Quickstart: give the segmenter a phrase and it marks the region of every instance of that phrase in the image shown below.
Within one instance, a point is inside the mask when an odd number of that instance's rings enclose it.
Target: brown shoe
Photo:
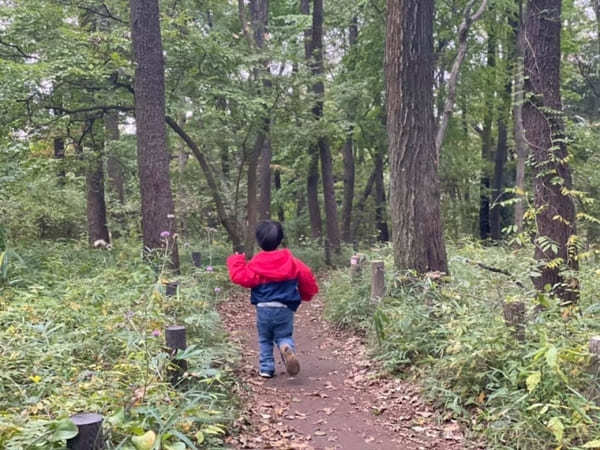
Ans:
[[[287,344],[283,344],[280,348],[281,353],[286,367],[287,372],[290,376],[294,376],[298,374],[300,370],[300,365],[296,356],[292,348]]]

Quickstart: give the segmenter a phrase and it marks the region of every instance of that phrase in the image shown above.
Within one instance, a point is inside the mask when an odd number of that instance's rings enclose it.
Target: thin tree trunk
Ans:
[[[344,184],[342,211],[342,240],[347,243],[352,243],[353,239],[352,234],[352,217],[354,196],[355,176],[354,146],[353,137],[353,126],[349,131],[343,148]],[[349,28],[349,45],[351,49],[355,45],[358,38],[358,29],[357,18],[355,15]],[[351,120],[353,119],[354,111],[348,111],[349,115],[352,116]]]
[[[395,264],[399,270],[413,269],[420,273],[431,271],[448,272],[440,207],[440,186],[436,150],[434,137],[435,129],[433,110],[433,69],[434,65],[433,40],[434,0],[387,0],[387,21],[385,67],[387,99],[387,127],[389,139],[390,177],[390,202],[392,222],[392,235]]]
[[[318,194],[319,176],[319,162],[318,147],[312,143],[308,148],[309,158],[309,164],[307,170],[306,192],[307,198],[307,203],[311,228],[311,237],[318,240],[322,234],[322,221]],[[304,31],[304,41],[305,57],[307,64],[312,65],[312,30],[308,29]],[[301,0],[300,5],[300,12],[305,15],[310,15],[310,0]]]
[[[58,180],[59,185],[64,185],[64,181],[66,173],[64,168],[65,148],[65,143],[63,137],[54,137],[53,142],[54,158],[59,161],[59,166],[57,174]]]
[[[565,140],[560,91],[560,71],[561,49],[560,45],[561,23],[561,0],[529,0],[527,6],[527,16],[525,28],[525,87],[527,100],[523,106],[523,123],[533,159],[535,178],[535,199],[537,231],[535,257],[539,261],[541,275],[532,279],[536,288],[542,291],[549,285],[561,299],[576,302],[579,295],[577,278],[565,280],[561,272],[563,268],[578,269],[576,248],[572,239],[576,232],[574,202],[567,191],[573,188]]]
[[[91,151],[83,153],[86,157],[86,206],[87,216],[88,238],[89,243],[92,247],[96,241],[103,241],[108,244],[110,240],[106,217],[106,208],[104,188],[104,176],[102,152],[103,141],[92,135],[92,146]]]
[[[435,142],[437,156],[438,160],[440,155],[443,142],[454,107],[459,73],[463,62],[467,52],[468,36],[471,25],[481,17],[486,9],[488,0],[482,0],[480,7],[472,16],[471,12],[475,4],[475,0],[469,0],[463,13],[463,20],[458,30],[457,49],[457,54],[453,63],[448,82],[448,93],[442,109],[441,94],[438,98],[438,104],[439,124],[437,130]],[[444,85],[444,70],[440,70],[440,86]]]
[[[125,181],[123,168],[118,158],[113,150],[111,149],[107,156],[107,173],[110,187],[117,197],[118,201],[122,206],[125,202],[125,189],[124,185]],[[119,140],[118,115],[118,111],[110,111],[104,115],[105,138],[107,142],[115,142]]]
[[[354,194],[355,172],[355,167],[353,149],[353,140],[351,136],[347,136],[343,149],[344,177],[344,187],[342,213],[342,240],[347,243],[352,243],[352,210]]]
[[[281,175],[280,170],[275,170],[274,175],[274,186],[275,190],[279,193],[281,190]],[[280,201],[279,204],[277,208],[277,213],[278,221],[283,222],[285,221],[285,216],[283,207]]]
[[[525,210],[525,194],[526,190],[525,181],[525,174],[526,162],[529,151],[523,126],[522,116],[524,80],[523,55],[523,21],[522,0],[517,0],[518,6],[518,19],[512,22],[512,28],[516,57],[513,96],[513,130],[515,145],[515,150],[517,155],[515,183],[516,195],[520,200],[515,204],[514,215],[514,221],[518,232],[523,232],[523,218]]]
[[[326,217],[326,224],[327,238],[325,244],[326,256],[330,249],[339,254],[341,252],[340,235],[338,223],[334,186],[333,167],[332,157],[328,140],[326,136],[322,135],[318,139],[318,146],[320,158],[324,200]],[[311,64],[313,76],[319,77],[313,86],[313,91],[317,99],[312,113],[318,122],[323,118],[324,87],[324,83],[321,78],[324,72],[323,53],[323,21],[324,17],[323,4],[323,0],[314,0],[313,5],[313,21],[311,45],[314,59]]]
[[[389,232],[386,217],[386,201],[384,179],[384,158],[382,152],[378,152],[375,158],[375,217],[376,227],[378,231],[378,239],[382,242],[389,242]]]
[[[495,87],[495,77],[494,73],[496,66],[496,45],[495,30],[490,30],[488,37],[487,50],[487,67],[488,71],[485,96],[485,109],[483,123],[483,129],[481,134],[482,140],[482,148],[481,152],[482,166],[480,180],[480,193],[479,224],[480,238],[483,240],[489,239],[491,230],[490,223],[490,166],[493,154],[492,149],[493,144],[492,131]]]
[[[258,171],[259,184],[260,188],[258,212],[259,220],[265,220],[270,219],[271,215],[271,167],[272,152],[270,139],[265,139],[259,162]]]
[[[363,220],[362,216],[365,210],[367,200],[369,196],[370,196],[374,186],[377,173],[377,168],[375,165],[368,179],[367,183],[363,192],[357,204],[356,209],[360,217],[353,221],[353,229],[352,234],[355,238],[354,245],[356,249],[357,243],[356,238],[358,234],[358,228]]]
[[[135,104],[137,139],[138,172],[139,172],[142,209],[142,228],[144,250],[163,249],[167,240],[160,235],[164,231],[169,231],[170,265],[175,270],[179,270],[179,260],[177,244],[173,237],[175,233],[174,205],[170,182],[169,165],[169,155],[167,150],[165,116],[164,62],[160,29],[158,0],[130,0],[131,18],[130,18],[135,64]]]

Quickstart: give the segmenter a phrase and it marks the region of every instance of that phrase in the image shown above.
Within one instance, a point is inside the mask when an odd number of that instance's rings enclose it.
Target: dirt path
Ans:
[[[221,305],[220,312],[233,340],[241,345],[243,357],[237,374],[242,381],[240,391],[245,407],[244,415],[237,423],[239,434],[229,438],[228,444],[236,448],[271,449],[362,450],[437,449],[465,449],[463,437],[458,424],[450,422],[436,426],[432,409],[422,402],[416,387],[402,381],[381,377],[376,367],[368,358],[361,338],[334,330],[321,317],[322,305],[318,299],[300,307],[295,320],[295,340],[302,371],[294,378],[290,378],[276,352],[276,377],[266,380],[259,377],[257,371],[258,349],[254,308],[250,306],[246,294],[240,293]]]

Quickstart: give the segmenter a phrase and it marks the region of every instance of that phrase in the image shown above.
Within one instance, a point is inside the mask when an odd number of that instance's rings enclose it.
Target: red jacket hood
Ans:
[[[249,269],[258,274],[274,281],[282,281],[296,278],[298,272],[292,253],[287,249],[269,251],[262,251],[255,255],[248,264]]]

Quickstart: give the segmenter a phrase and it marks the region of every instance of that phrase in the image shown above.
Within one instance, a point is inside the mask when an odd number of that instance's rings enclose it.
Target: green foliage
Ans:
[[[176,297],[165,297],[163,282],[175,279],[166,273],[158,278],[149,266],[141,262],[138,245],[122,242],[110,251],[92,251],[77,243],[47,243],[17,249],[25,264],[15,266],[11,279],[17,280],[0,290],[0,423],[0,447],[12,450],[27,448],[64,448],[64,441],[72,431],[66,417],[83,410],[104,414],[108,448],[133,448],[132,438],[152,430],[165,448],[182,448],[180,443],[200,448],[217,446],[232,417],[229,362],[235,359],[235,352],[227,343],[214,307],[223,295],[219,289],[226,284],[226,271],[221,265],[210,271],[196,267],[177,277],[180,286]],[[177,389],[173,389],[165,376],[170,357],[163,347],[165,326],[176,323],[186,325],[189,347],[183,355],[189,364],[187,376]]]
[[[377,356],[385,368],[399,374],[420,376],[429,400],[469,423],[470,429],[487,437],[486,448],[525,449],[557,447],[568,448],[593,448],[593,440],[600,436],[600,409],[595,405],[600,392],[595,374],[590,371],[590,359],[587,348],[589,338],[600,333],[598,296],[600,267],[588,260],[579,274],[583,288],[579,305],[561,309],[557,300],[535,292],[530,282],[531,249],[484,248],[467,241],[449,250],[451,277],[439,283],[397,275],[388,285],[388,294],[376,311],[364,307],[367,283],[352,288],[345,271],[335,272],[328,283],[326,311],[336,323],[365,326],[370,330]],[[527,305],[526,341],[520,343],[503,321],[503,302],[522,301]],[[522,289],[509,277],[479,268],[468,261],[476,261],[508,271],[528,289]]]

